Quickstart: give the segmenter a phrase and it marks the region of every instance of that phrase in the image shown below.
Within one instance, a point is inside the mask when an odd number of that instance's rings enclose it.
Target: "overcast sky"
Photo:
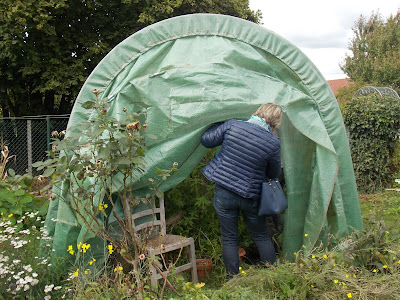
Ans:
[[[249,0],[251,10],[261,10],[263,16],[262,20],[263,26],[285,38],[301,49],[314,63],[324,76],[326,80],[345,78],[347,76],[339,69],[339,63],[343,62],[346,52],[349,53],[347,47],[353,33],[352,28],[355,22],[361,14],[367,17],[369,17],[373,11],[378,11],[385,19],[391,14],[395,15],[400,7],[400,0],[334,0],[330,1],[316,0]]]

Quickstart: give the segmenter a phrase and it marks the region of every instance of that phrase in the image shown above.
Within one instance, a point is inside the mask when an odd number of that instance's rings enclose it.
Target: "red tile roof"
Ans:
[[[330,86],[332,90],[335,95],[337,94],[339,88],[347,86],[354,83],[355,82],[352,82],[350,78],[343,78],[345,79],[329,80],[327,81]]]

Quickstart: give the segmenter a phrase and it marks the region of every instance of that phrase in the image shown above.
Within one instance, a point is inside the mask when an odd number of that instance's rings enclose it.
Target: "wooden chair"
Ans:
[[[140,239],[144,236],[153,236],[145,241],[143,241],[146,254],[149,258],[154,258],[157,256],[164,255],[169,252],[177,250],[181,250],[183,255],[186,252],[182,250],[187,250],[189,262],[182,265],[178,265],[175,269],[175,273],[179,273],[191,269],[192,282],[198,283],[195,252],[194,240],[191,238],[175,235],[166,234],[166,226],[164,200],[163,198],[159,198],[159,204],[157,208],[155,199],[153,203],[153,209],[149,209],[135,213],[132,216],[133,225],[136,237]],[[151,285],[156,288],[158,279],[163,278],[163,277],[155,268],[151,263],[150,266],[150,271]],[[168,271],[162,271],[163,275],[168,277]]]

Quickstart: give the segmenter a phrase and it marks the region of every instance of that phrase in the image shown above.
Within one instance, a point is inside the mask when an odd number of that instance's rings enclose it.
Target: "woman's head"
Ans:
[[[281,121],[282,112],[280,107],[278,105],[271,103],[268,103],[261,105],[254,114],[254,116],[257,116],[264,119],[272,128],[272,129],[279,128]]]

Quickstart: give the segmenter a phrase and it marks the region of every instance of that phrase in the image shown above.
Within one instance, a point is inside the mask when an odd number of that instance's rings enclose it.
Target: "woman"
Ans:
[[[231,120],[213,125],[201,136],[201,142],[205,147],[210,148],[222,145],[220,152],[202,171],[207,178],[215,183],[214,205],[219,219],[222,237],[223,257],[228,279],[239,272],[238,238],[238,224],[239,212],[241,211],[259,251],[262,262],[274,263],[276,259],[275,251],[270,236],[268,236],[264,216],[258,216],[258,209],[262,183],[267,178],[277,178],[281,170],[280,147],[279,137],[274,136],[271,132],[279,127],[281,120],[281,108],[273,103],[266,103],[259,107],[255,114],[248,121]]]

